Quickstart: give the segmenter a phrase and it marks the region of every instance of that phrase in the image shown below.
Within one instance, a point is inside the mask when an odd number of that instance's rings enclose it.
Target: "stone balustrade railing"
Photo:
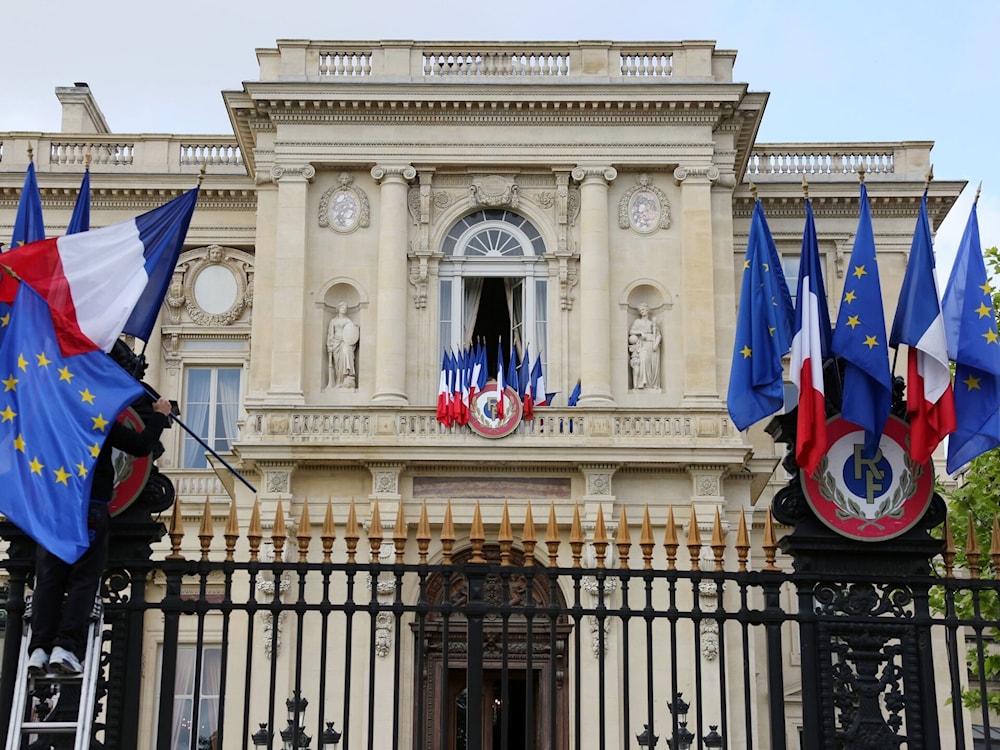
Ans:
[[[754,145],[746,170],[746,179],[761,183],[770,182],[800,182],[804,178],[808,181],[842,181],[846,178],[855,181],[862,166],[867,176],[882,180],[923,180],[929,168],[932,142],[904,142],[900,143],[809,144],[779,143]]]
[[[735,52],[715,49],[714,43],[702,41],[670,43],[558,42],[517,43],[501,42],[450,43],[405,41],[315,41],[281,40],[277,49],[258,50],[261,81],[312,78],[437,78],[447,80],[492,77],[543,79],[547,78],[602,77],[614,79],[659,79],[666,83],[679,80],[708,80],[731,84]]]

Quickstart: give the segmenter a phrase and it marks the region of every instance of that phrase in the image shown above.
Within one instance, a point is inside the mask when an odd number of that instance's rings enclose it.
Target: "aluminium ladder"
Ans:
[[[103,631],[103,603],[98,595],[90,616],[83,673],[79,675],[64,675],[51,672],[40,676],[29,675],[27,668],[31,630],[30,623],[31,605],[29,600],[24,617],[25,623],[21,644],[6,746],[6,750],[23,750],[26,739],[36,744],[43,735],[74,735],[73,750],[88,750],[91,744],[97,682],[100,669],[100,648]],[[74,684],[80,685],[77,721],[50,721],[38,720],[36,709],[38,702],[35,698],[36,691],[49,686],[54,694],[62,695],[62,686]],[[52,712],[51,706],[45,715]]]

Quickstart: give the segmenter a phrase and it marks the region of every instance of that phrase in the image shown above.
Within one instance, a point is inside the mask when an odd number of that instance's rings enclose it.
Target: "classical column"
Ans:
[[[608,166],[577,166],[572,172],[573,179],[580,183],[580,278],[581,366],[581,390],[580,405],[595,406],[612,405],[610,351],[611,332],[610,321],[610,294],[608,283],[610,266],[608,200],[608,184],[618,176],[616,170]]]
[[[268,391],[269,399],[286,403],[303,403],[303,353],[307,350],[304,339],[306,233],[305,228],[308,224],[308,185],[316,174],[313,166],[306,164],[301,166],[275,165],[271,171],[271,177],[278,184],[273,279],[273,295],[270,387]]]
[[[376,304],[375,377],[374,402],[405,405],[408,401],[405,389],[406,357],[408,270],[407,254],[408,238],[407,200],[408,182],[416,177],[416,171],[411,165],[377,165],[371,171],[372,176],[380,185],[380,204],[377,289]]]
[[[684,337],[683,377],[684,401],[686,405],[717,404],[720,397],[717,376],[715,296],[712,230],[712,183],[719,178],[719,170],[713,165],[701,166],[680,166],[674,172],[674,177],[681,186],[681,229],[682,257],[680,286],[683,296],[682,314]]]

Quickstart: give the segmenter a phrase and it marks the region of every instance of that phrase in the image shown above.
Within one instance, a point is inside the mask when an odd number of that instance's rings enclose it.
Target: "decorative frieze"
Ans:
[[[625,192],[619,202],[618,213],[618,224],[621,229],[630,229],[641,234],[649,234],[661,229],[669,229],[671,225],[670,203],[665,193],[653,184],[649,175],[644,173],[637,176],[636,185]]]
[[[354,178],[348,173],[341,173],[338,177],[338,185],[330,188],[321,196],[319,208],[319,226],[328,228],[337,233],[350,233],[359,228],[367,228],[370,224],[370,204],[365,192],[353,184]]]

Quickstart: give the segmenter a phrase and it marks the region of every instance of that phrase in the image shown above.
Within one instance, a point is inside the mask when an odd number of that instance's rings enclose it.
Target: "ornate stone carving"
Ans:
[[[574,167],[571,173],[572,179],[578,182],[582,182],[589,178],[599,178],[609,183],[617,178],[617,170],[609,166],[581,166]]]
[[[435,206],[439,209],[444,209],[451,205],[453,201],[452,195],[446,191],[441,190],[435,193],[433,200]]]
[[[576,221],[578,219],[581,205],[579,188],[575,187],[568,189],[567,200],[567,223],[572,226]]]
[[[555,204],[555,195],[549,191],[542,191],[537,194],[535,198],[536,203],[540,206],[547,209],[552,208]]]
[[[718,180],[720,176],[720,170],[714,165],[705,165],[703,166],[680,166],[675,169],[673,175],[678,184],[682,183],[689,178],[701,178],[713,183]]]
[[[658,322],[655,318],[651,317],[648,305],[641,302],[638,307],[638,316],[630,326],[628,336],[628,350],[633,390],[656,389],[660,388],[660,365],[662,336]]]
[[[421,257],[416,259],[411,259],[409,275],[409,282],[414,289],[412,295],[415,309],[425,309],[427,304],[428,278],[428,265],[426,257]]]
[[[333,388],[353,389],[357,387],[356,350],[360,335],[359,326],[347,314],[347,304],[341,301],[338,306],[336,315],[330,320],[327,330],[326,346],[328,355],[328,377],[326,389]]]
[[[611,494],[611,473],[589,473],[586,475],[587,485],[587,496],[593,495],[602,496]]]
[[[594,608],[607,604],[607,597],[618,588],[618,579],[607,577],[600,580],[593,576],[584,576],[581,580],[581,587],[591,595]],[[609,629],[611,617],[588,616],[589,624],[590,624],[592,652],[595,658],[600,658],[602,642],[604,652],[607,653]],[[589,551],[593,554],[593,548],[588,544]]]
[[[413,224],[419,224],[421,220],[421,187],[414,187],[409,189],[407,196],[407,207]]]
[[[353,176],[348,173],[341,173],[338,177],[338,185],[330,188],[321,196],[319,208],[319,226],[328,228],[339,233],[349,233],[358,228],[367,228],[370,224],[370,206],[368,198],[364,191],[353,185]]]
[[[398,471],[394,470],[375,470],[373,480],[373,492],[376,494],[393,494],[397,493],[398,477]]]
[[[417,175],[416,169],[410,165],[377,165],[371,169],[371,175],[378,183],[389,177],[398,177],[407,182],[413,180]]]
[[[289,493],[290,481],[290,472],[286,470],[265,470],[265,484],[266,492],[277,494],[285,494]]]
[[[165,300],[170,321],[174,324],[182,323],[182,310],[195,323],[202,326],[230,326],[241,318],[252,302],[253,256],[242,251],[217,245],[212,245],[185,254],[185,262],[178,264]]]
[[[277,656],[281,645],[281,629],[285,612],[283,607],[278,611],[278,615],[275,619],[271,610],[265,610],[262,614],[262,634],[265,657],[269,660]],[[262,571],[261,578],[257,581],[256,588],[265,596],[267,601],[273,600],[276,595],[279,600],[283,599],[284,593],[290,588],[291,582],[290,576],[286,573],[276,580],[273,575]],[[265,562],[275,562],[275,553],[272,545],[267,544],[262,551]],[[283,552],[282,562],[285,556]]]
[[[314,167],[309,164],[295,166],[291,165],[275,165],[271,167],[270,174],[272,181],[277,182],[286,177],[296,177],[310,181],[315,177],[316,171]]]
[[[470,190],[471,205],[477,206],[494,207],[507,206],[515,208],[519,205],[518,187],[513,179],[499,175],[484,176],[474,178]]]
[[[648,174],[639,174],[636,180],[637,184],[625,192],[619,203],[618,217],[619,227],[623,229],[631,228],[638,233],[647,234],[663,229],[669,229],[671,222],[670,205],[666,195],[652,183]]]
[[[186,296],[183,289],[184,274],[180,267],[173,275],[165,300],[170,320],[174,324],[180,323],[182,310],[186,300]]]

